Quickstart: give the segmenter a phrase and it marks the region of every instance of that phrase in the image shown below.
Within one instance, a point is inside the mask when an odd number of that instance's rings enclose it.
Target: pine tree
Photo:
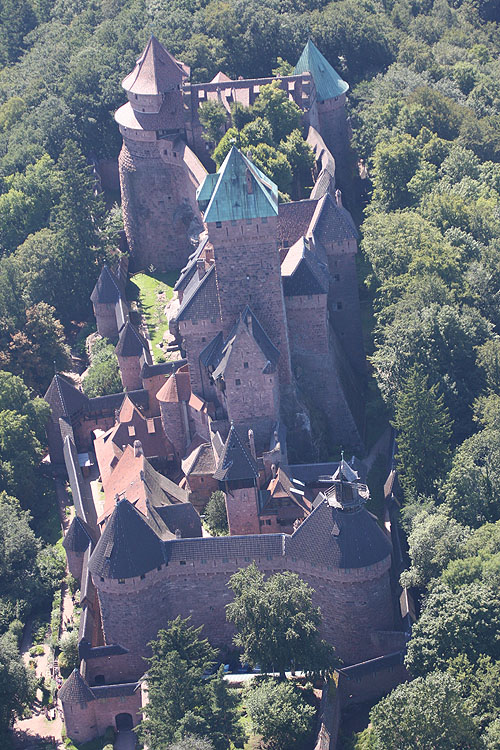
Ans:
[[[408,501],[417,499],[419,495],[432,495],[435,490],[436,482],[445,473],[450,458],[451,420],[442,395],[438,393],[438,385],[428,386],[428,379],[421,366],[415,366],[410,373],[402,390],[397,397],[395,418],[393,425],[397,431],[399,477]]]

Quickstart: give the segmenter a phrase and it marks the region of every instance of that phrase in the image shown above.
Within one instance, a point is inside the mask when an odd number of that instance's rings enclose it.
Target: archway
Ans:
[[[121,713],[116,715],[115,719],[116,727],[117,731],[130,731],[133,727],[133,719],[131,714],[127,713]]]

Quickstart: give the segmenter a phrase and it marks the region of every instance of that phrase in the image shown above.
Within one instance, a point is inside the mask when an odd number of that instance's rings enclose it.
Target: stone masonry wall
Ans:
[[[318,354],[328,352],[328,325],[327,294],[320,295],[305,295],[285,297],[286,310],[290,345],[292,356],[295,352],[306,354],[310,352]]]
[[[129,391],[137,390],[142,388],[141,370],[142,366],[141,357],[137,356],[128,356],[126,357],[118,356],[118,360],[121,378],[124,390]]]
[[[144,143],[125,137],[119,159],[120,181],[125,230],[131,253],[131,270],[147,269],[151,265],[162,271],[176,270],[184,266],[191,251],[189,228],[195,214],[192,204],[189,199],[187,169],[182,159],[181,150],[176,151],[172,142],[167,140],[154,140]]]
[[[231,644],[232,628],[225,620],[225,605],[232,599],[227,583],[232,573],[251,562],[249,558],[223,560],[174,561],[160,570],[147,573],[144,580],[132,579],[122,584],[110,581],[97,581],[105,637],[107,643],[119,643],[129,649],[130,680],[142,675],[143,663],[141,656],[148,655],[147,643],[156,636],[158,630],[178,615],[183,617],[192,616],[193,625],[204,625],[204,633],[215,646],[228,648]],[[346,664],[365,660],[381,655],[369,638],[375,630],[392,630],[392,604],[388,569],[390,565],[390,558],[370,568],[345,572],[311,567],[300,561],[281,557],[256,560],[259,567],[268,574],[288,569],[296,572],[314,588],[314,603],[320,606],[323,616],[322,635],[336,647],[338,654]]]
[[[95,318],[96,318],[97,330],[102,337],[115,341],[118,337],[118,330],[116,317],[115,304],[110,304],[94,303],[93,305]]]
[[[289,349],[284,300],[281,279],[279,250],[277,244],[277,218],[271,216],[265,221],[257,219],[245,221],[226,222],[218,229],[213,222],[208,224],[209,237],[213,244],[216,263],[216,275],[221,311],[224,335],[227,337],[239,315],[248,304],[274,344],[280,351],[279,369],[281,383],[289,383],[291,378]]]
[[[225,492],[226,502],[226,506],[229,528],[229,532],[231,536],[237,535],[256,534],[260,534],[258,511],[257,492],[255,487],[232,489]]]

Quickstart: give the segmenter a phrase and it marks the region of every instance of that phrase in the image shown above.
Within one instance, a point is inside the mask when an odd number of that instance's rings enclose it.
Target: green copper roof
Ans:
[[[311,72],[314,81],[317,93],[317,100],[322,101],[337,97],[344,93],[349,89],[349,85],[342,79],[310,39],[304,49],[295,68],[295,74],[300,74],[306,72]]]
[[[204,222],[210,222],[260,218],[278,215],[278,187],[233,145],[217,174],[209,174],[197,191],[197,198],[200,208],[204,213]]]

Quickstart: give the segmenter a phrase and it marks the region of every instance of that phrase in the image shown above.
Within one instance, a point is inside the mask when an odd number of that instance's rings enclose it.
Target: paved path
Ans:
[[[131,731],[125,732],[119,732],[115,741],[114,746],[115,750],[135,750],[136,746],[136,737],[135,733]]]

